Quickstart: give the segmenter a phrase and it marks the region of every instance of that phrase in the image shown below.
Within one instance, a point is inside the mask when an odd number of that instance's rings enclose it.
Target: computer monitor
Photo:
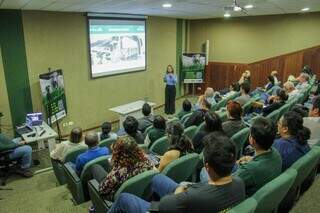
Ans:
[[[43,115],[40,111],[39,113],[31,113],[26,115],[26,125],[29,127],[37,126],[42,125],[43,119]]]

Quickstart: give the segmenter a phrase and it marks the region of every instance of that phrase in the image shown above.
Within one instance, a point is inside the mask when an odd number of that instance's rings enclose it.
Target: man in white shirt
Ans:
[[[308,142],[310,146],[312,146],[320,142],[320,133],[319,129],[320,125],[320,96],[318,96],[313,99],[313,104],[309,112],[309,117],[306,117],[305,116],[303,125],[311,130],[311,134],[310,138]]]
[[[284,83],[283,87],[288,96],[288,100],[289,100],[295,97],[299,94],[299,90],[298,90],[295,88],[293,83],[288,81],[289,82]]]
[[[301,90],[307,87],[309,79],[309,75],[305,73],[301,73],[299,77],[297,79],[299,82],[297,86],[296,87],[297,90]]]

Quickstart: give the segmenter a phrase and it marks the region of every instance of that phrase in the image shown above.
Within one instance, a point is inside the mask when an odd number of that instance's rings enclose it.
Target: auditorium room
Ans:
[[[0,0],[0,213],[277,213],[320,213],[320,0]]]

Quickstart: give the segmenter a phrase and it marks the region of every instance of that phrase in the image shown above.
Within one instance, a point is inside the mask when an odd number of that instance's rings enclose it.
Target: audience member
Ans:
[[[239,85],[243,85],[241,84],[246,83],[250,85],[251,83],[250,76],[251,78],[251,72],[248,70],[247,70],[243,73],[242,74],[242,75],[239,81],[238,80]]]
[[[320,140],[320,133],[319,129],[320,125],[320,96],[316,96],[318,97],[313,98],[312,103],[313,101],[312,106],[309,112],[309,117],[305,117],[303,122],[305,127],[309,128],[311,132],[310,138],[308,142],[311,146],[318,144],[319,146]]]
[[[9,155],[10,160],[21,160],[20,165],[16,172],[28,178],[33,176],[33,172],[30,169],[32,162],[32,149],[28,144],[27,146],[25,141],[20,139],[20,138],[15,139],[11,139],[7,136],[2,133],[0,133],[0,149],[1,153],[3,151],[12,150],[12,151]]]
[[[309,76],[309,75],[305,73],[301,73],[297,79],[299,82],[297,86],[296,87],[297,90],[301,90],[306,88],[308,86]]]
[[[199,109],[193,112],[189,118],[188,118],[184,124],[185,128],[192,126],[198,126],[204,121],[204,117],[205,113],[209,111],[211,107],[211,106],[208,101],[204,101],[204,104],[201,109]]]
[[[299,94],[299,90],[298,90],[295,88],[293,83],[288,81],[283,85],[283,88],[288,96],[288,100],[290,100],[295,97]]]
[[[223,131],[225,132],[227,136],[231,138],[233,135],[242,129],[246,127],[246,126],[242,120],[242,109],[241,105],[237,102],[233,101],[229,101],[227,104],[227,114],[228,120],[223,123],[222,126]]]
[[[277,91],[277,95],[276,96],[272,96],[270,99],[271,104],[270,104],[262,109],[262,115],[265,116],[266,116],[275,110],[276,110],[282,107],[286,102],[288,98],[288,96],[284,90],[282,89],[281,89]]]
[[[274,140],[276,135],[276,128],[274,124],[270,119],[259,117],[253,123],[250,129],[249,143],[255,150],[256,155],[252,158],[247,156],[244,157],[239,160],[239,166],[235,174],[235,175],[240,177],[244,182],[246,186],[246,192],[247,196],[251,196],[264,185],[269,182],[276,177],[281,173],[282,162],[280,154],[272,146]]]
[[[248,83],[245,83],[241,84],[241,95],[235,99],[233,100],[237,102],[242,106],[249,101],[250,101],[250,97],[251,98],[249,94],[250,90],[250,84]]]
[[[181,120],[183,116],[191,112],[192,108],[192,106],[191,102],[187,99],[186,98],[183,102],[182,106],[182,110],[177,114],[177,118],[180,120]]]
[[[196,133],[192,139],[193,147],[194,145],[195,152],[200,153],[201,153],[204,147],[203,140],[203,138],[213,132],[218,131],[222,131],[222,122],[219,116],[219,115],[214,112],[207,112],[204,117],[205,123],[203,127]]]
[[[92,160],[93,160],[99,157],[109,155],[110,153],[109,149],[106,147],[99,147],[98,144],[99,142],[97,133],[93,132],[90,132],[85,135],[85,144],[88,146],[88,150],[85,152],[79,155],[78,156],[76,160],[75,171],[80,175],[85,164]]]
[[[193,152],[193,148],[191,140],[185,135],[184,134],[184,129],[182,125],[178,122],[172,122],[167,128],[167,132],[169,143],[170,144],[168,149],[161,158],[160,163],[158,169],[160,172],[171,162],[187,154],[188,153]]]
[[[66,155],[69,152],[80,147],[87,147],[83,141],[82,133],[82,129],[78,127],[72,129],[69,140],[61,142],[61,143],[56,145],[55,149],[51,151],[50,156],[52,159],[57,160],[63,162]]]
[[[124,182],[132,177],[144,172],[153,168],[152,163],[148,160],[143,151],[139,148],[137,144],[133,138],[129,136],[125,136],[123,137],[119,137],[113,147],[113,152],[111,162],[112,168],[109,174],[101,165],[97,164],[92,166],[92,174],[94,178],[99,182],[99,192],[105,199],[113,201],[114,195]]]
[[[267,85],[266,83],[264,90],[265,88],[265,91],[267,91],[271,89],[271,88],[275,86],[275,81],[274,76],[271,75],[267,77],[268,81]]]
[[[150,148],[153,143],[158,139],[164,136],[165,136],[166,130],[166,121],[164,117],[160,115],[156,115],[154,118],[153,124],[153,128],[149,131],[145,140],[145,144]]]
[[[212,107],[215,103],[216,105],[216,102],[214,98],[214,92],[213,88],[209,87],[208,87],[205,92],[204,95],[201,95],[198,100],[197,104],[201,109],[206,107],[207,103],[209,103]]]
[[[138,130],[143,133],[147,128],[153,124],[153,119],[154,119],[152,114],[151,113],[151,107],[148,103],[144,103],[143,107],[142,108],[142,113],[144,117],[138,119]]]
[[[144,142],[145,137],[144,134],[139,131],[138,130],[138,123],[137,119],[132,116],[127,116],[124,122],[123,121],[123,126],[126,133],[130,136],[134,138],[138,144],[143,144]]]
[[[310,130],[303,126],[303,118],[299,114],[295,112],[290,111],[285,113],[278,123],[278,133],[280,134],[281,138],[275,140],[273,146],[280,154],[282,158],[282,172],[288,168],[297,160],[302,156],[306,154],[310,149],[310,148],[307,142],[310,136]]]
[[[117,138],[117,134],[113,132],[111,132],[112,128],[111,123],[109,122],[104,122],[101,126],[101,131],[102,131],[100,135],[100,141],[110,138]]]
[[[280,82],[278,78],[278,73],[275,69],[274,71],[272,71],[270,75],[273,77],[274,81],[274,85],[280,85]]]
[[[245,189],[243,181],[240,178],[231,176],[231,172],[236,160],[236,154],[235,147],[225,135],[217,134],[213,133],[206,137],[204,152],[204,161],[205,167],[209,175],[209,180],[205,183],[191,183],[188,185],[180,185],[169,178],[160,174],[155,176],[152,181],[152,188],[154,193],[161,197],[159,204],[159,212],[164,213],[176,212],[203,213],[214,213],[223,212],[233,207],[245,199]],[[152,204],[141,199],[131,194],[126,193],[122,193],[113,205],[109,212],[113,213],[116,212],[130,213],[135,212],[147,212]]]

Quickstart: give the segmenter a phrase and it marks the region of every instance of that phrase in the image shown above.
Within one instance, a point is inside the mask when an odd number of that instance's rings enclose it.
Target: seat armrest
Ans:
[[[66,172],[67,173],[73,178],[75,182],[81,182],[80,178],[74,169],[72,165],[72,163],[68,162],[64,164],[63,165]]]
[[[96,179],[91,179],[93,180],[90,180],[88,184],[90,184],[98,193],[99,189],[99,184]]]
[[[99,184],[96,179],[93,179],[88,182],[89,188],[91,188],[96,191],[97,194],[101,194],[99,192]],[[111,207],[113,203],[113,202],[107,200],[100,196],[99,196],[102,201],[103,199],[103,201],[108,208],[112,208]]]

